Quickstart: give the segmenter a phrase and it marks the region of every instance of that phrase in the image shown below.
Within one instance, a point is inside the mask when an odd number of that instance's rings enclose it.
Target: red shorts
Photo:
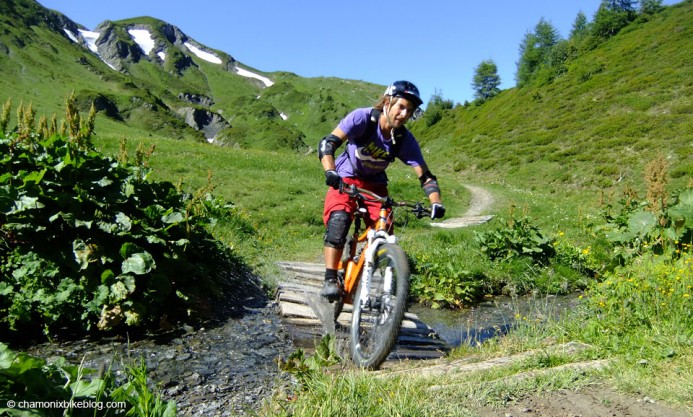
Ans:
[[[353,217],[353,213],[356,211],[357,205],[356,200],[350,198],[348,194],[344,193],[339,194],[339,191],[329,187],[325,198],[323,218],[324,224],[327,225],[330,213],[334,211],[341,210],[345,211]],[[388,196],[387,186],[383,184],[378,184],[366,182],[362,180],[354,178],[343,178],[344,184],[353,184],[360,188],[364,188],[381,196]],[[367,209],[370,219],[374,222],[378,220],[381,204],[376,202],[367,202],[363,202]]]

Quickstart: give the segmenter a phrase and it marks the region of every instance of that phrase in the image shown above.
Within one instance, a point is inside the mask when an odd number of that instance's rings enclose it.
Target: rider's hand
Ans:
[[[325,172],[325,181],[326,185],[330,186],[335,189],[339,190],[342,183],[342,179],[336,171],[337,170],[328,170],[326,171]]]
[[[440,203],[432,203],[431,208],[431,219],[439,219],[443,217],[444,217],[445,211],[446,211],[444,206]]]

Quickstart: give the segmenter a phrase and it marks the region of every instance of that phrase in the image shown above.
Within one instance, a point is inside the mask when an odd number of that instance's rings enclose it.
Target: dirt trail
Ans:
[[[535,395],[519,399],[507,406],[499,409],[485,408],[478,411],[478,417],[612,417],[619,417],[623,416],[634,417],[689,417],[693,415],[683,410],[673,408],[652,399],[645,394],[633,395],[623,395],[604,385],[596,385],[576,391],[561,390],[543,396]]]
[[[431,226],[443,228],[456,228],[482,224],[490,220],[494,216],[490,215],[482,214],[487,211],[492,207],[494,200],[492,194],[485,189],[478,186],[464,185],[471,193],[470,207],[462,217],[450,218],[440,222],[432,222]]]

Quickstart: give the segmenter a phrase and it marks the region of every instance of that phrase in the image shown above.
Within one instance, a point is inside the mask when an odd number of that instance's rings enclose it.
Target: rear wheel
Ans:
[[[377,250],[374,262],[374,272],[367,288],[364,276],[359,284],[354,301],[350,340],[350,350],[353,361],[360,367],[368,369],[377,369],[386,359],[396,342],[400,326],[405,310],[409,287],[409,269],[405,254],[399,246],[392,244],[383,244]]]

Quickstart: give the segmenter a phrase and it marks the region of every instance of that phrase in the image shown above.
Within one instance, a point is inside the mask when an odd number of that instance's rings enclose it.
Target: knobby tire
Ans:
[[[353,362],[360,367],[373,370],[378,368],[386,359],[395,345],[405,311],[409,288],[409,267],[404,251],[398,246],[394,244],[383,244],[377,250],[374,262],[375,267],[366,303],[360,303],[362,291],[366,291],[364,279],[359,283],[354,300],[350,342],[350,350]],[[383,280],[387,266],[392,268],[393,278],[393,284],[391,293],[388,297],[383,291]]]

